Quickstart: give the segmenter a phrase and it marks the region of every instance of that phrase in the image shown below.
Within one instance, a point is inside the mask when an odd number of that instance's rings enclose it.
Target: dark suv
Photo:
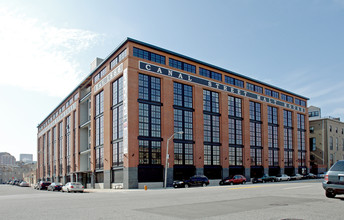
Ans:
[[[209,181],[207,177],[202,175],[196,175],[191,177],[187,180],[179,181],[178,180],[173,182],[173,186],[174,188],[183,187],[187,188],[193,186],[201,186],[205,187],[205,186],[209,185]]]
[[[38,188],[36,189],[40,190],[47,189],[47,187],[52,183],[48,181],[40,181],[38,185]]]
[[[325,189],[325,193],[326,197],[330,198],[334,198],[337,194],[344,194],[344,160],[340,160],[335,163],[329,170],[326,174],[324,180],[322,184],[324,189]]]

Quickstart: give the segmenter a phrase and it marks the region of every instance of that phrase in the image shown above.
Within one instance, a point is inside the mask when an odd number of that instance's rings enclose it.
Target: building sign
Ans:
[[[45,128],[40,132],[39,131],[38,137],[42,136],[43,134],[49,130],[54,126],[61,120],[66,116],[72,112],[72,111],[76,109],[76,107],[77,103],[75,101],[73,104],[64,111],[56,118]]]
[[[123,71],[123,63],[120,64],[120,65],[113,70],[108,74],[100,81],[94,86],[94,93],[95,93],[99,90],[106,84],[109,82]]]
[[[148,63],[139,60],[139,69],[142,70],[171,77],[190,82],[198,84],[209,87],[234,94],[265,102],[294,110],[305,113],[305,108],[304,108],[288,103],[269,97],[264,97],[266,96],[256,94],[245,90],[226,85],[220,83],[205,79],[201,78],[197,76],[184,73],[169,69]]]

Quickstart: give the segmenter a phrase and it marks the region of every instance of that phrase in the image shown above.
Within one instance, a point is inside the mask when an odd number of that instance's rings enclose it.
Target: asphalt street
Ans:
[[[304,181],[226,186],[204,187],[181,189],[163,189],[133,190],[91,190],[87,193],[69,193],[38,191],[33,189],[7,185],[0,185],[0,213],[1,219],[127,219],[265,219],[344,219],[344,196],[338,196],[334,199],[326,198],[319,179],[311,181]]]

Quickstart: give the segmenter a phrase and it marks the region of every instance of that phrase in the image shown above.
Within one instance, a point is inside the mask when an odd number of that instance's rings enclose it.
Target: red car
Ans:
[[[241,184],[245,184],[246,182],[246,178],[244,176],[240,175],[236,175],[232,176],[225,178],[218,183],[221,185],[226,185]]]

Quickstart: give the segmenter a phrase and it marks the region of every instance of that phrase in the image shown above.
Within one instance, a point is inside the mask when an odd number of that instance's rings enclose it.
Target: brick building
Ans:
[[[307,98],[231,71],[158,47],[128,38],[103,60],[98,58],[91,66],[95,68],[48,116],[38,127],[38,178],[64,182],[71,180],[78,180],[88,187],[105,188],[117,187],[130,188],[139,188],[148,183],[163,186],[167,141],[175,132],[183,131],[183,134],[175,134],[169,144],[168,154],[167,185],[171,185],[173,180],[185,178],[195,174],[203,174],[212,179],[218,179],[233,174],[242,174],[249,178],[267,173],[273,174],[282,173],[292,174],[306,171],[309,167],[309,151]]]

